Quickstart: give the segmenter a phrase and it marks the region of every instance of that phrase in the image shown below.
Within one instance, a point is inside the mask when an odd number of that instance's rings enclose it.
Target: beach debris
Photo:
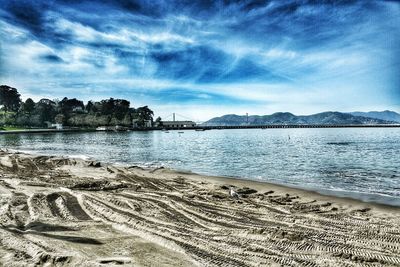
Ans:
[[[138,191],[142,189],[142,186],[139,184],[134,184],[133,187],[134,191]]]
[[[218,199],[222,199],[226,198],[226,194],[220,193],[222,192],[214,191],[214,190],[210,192],[210,195],[214,198]]]
[[[177,176],[179,177],[174,178],[172,181],[177,184],[181,185],[185,184],[185,179],[181,176]]]
[[[127,169],[134,169],[143,170],[145,169],[141,167],[136,165],[132,165],[132,166],[127,167]]]
[[[101,264],[105,264],[122,265],[131,263],[131,259],[126,257],[117,257],[113,258],[108,258],[102,259],[98,262]]]
[[[364,208],[356,210],[354,211],[364,213],[369,211],[372,209],[370,208],[366,207],[368,208]]]
[[[124,188],[128,188],[130,186],[126,183],[123,183],[111,181],[101,180],[97,180],[93,181],[81,182],[69,187],[69,189],[81,190],[94,191],[103,191],[120,189]],[[139,189],[135,185],[135,189]]]
[[[196,194],[192,193],[187,193],[183,195],[183,197],[190,198],[190,199],[194,199],[196,196]]]
[[[225,185],[221,185],[220,188],[224,190],[228,190],[232,187],[235,187],[233,185],[223,184]]]
[[[94,167],[97,168],[101,167],[101,163],[96,161],[91,161],[88,166],[90,167]]]
[[[274,193],[275,192],[271,190],[264,193],[266,195]]]
[[[257,190],[247,187],[244,187],[239,189],[238,188],[237,193],[242,195],[244,195],[242,194],[247,195],[257,193]]]
[[[154,173],[161,170],[165,169],[165,167],[161,166],[159,167],[157,167],[149,171],[149,173]]]

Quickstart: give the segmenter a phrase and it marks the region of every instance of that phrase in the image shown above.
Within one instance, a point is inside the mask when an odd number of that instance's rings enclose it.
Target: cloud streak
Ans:
[[[2,82],[18,87],[23,94],[39,97],[45,93],[58,97],[73,95],[87,100],[102,96],[126,97],[135,104],[147,101],[163,112],[169,105],[184,106],[189,113],[190,107],[197,110],[203,105],[205,109],[220,111],[213,115],[220,115],[236,106],[247,106],[248,112],[265,113],[284,110],[299,113],[308,110],[315,112],[326,110],[376,109],[382,106],[398,109],[400,94],[399,82],[400,58],[400,3],[393,1],[213,1],[81,1],[67,0],[59,1],[1,0],[0,16],[1,50],[0,78]],[[205,112],[196,119],[205,119],[211,112]]]

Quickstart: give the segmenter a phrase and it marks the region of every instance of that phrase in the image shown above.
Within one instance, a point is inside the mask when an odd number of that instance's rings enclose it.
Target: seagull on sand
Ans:
[[[239,198],[239,194],[232,188],[234,187],[230,187],[230,192],[229,193],[231,197],[235,198]]]

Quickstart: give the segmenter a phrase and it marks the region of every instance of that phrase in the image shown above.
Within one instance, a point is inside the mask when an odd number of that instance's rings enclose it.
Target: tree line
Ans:
[[[6,85],[0,85],[0,125],[7,125],[29,127],[45,127],[49,124],[57,123],[73,127],[87,127],[110,126],[120,125],[127,126],[131,126],[134,119],[138,127],[145,125],[146,121],[153,121],[154,112],[147,106],[132,108],[128,100],[111,98],[99,101],[89,101],[85,104],[84,102],[78,99],[65,97],[61,100],[55,99],[51,100],[46,98],[40,99],[37,103],[30,98],[22,101],[17,89]]]

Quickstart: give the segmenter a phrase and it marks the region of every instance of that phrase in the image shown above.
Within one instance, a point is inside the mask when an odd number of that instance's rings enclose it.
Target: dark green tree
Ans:
[[[152,110],[147,107],[149,106],[143,106],[145,107],[140,107],[136,109],[136,111],[138,118],[138,125],[142,127],[145,125],[145,121],[153,121],[153,116],[154,114]]]
[[[21,100],[20,95],[17,90],[18,89],[5,85],[1,85],[0,88],[0,105],[3,105],[5,111],[13,111],[17,112],[19,109],[21,104]]]
[[[105,115],[109,115],[113,113],[114,112],[114,108],[115,102],[113,98],[111,98],[109,99],[100,101],[100,105],[101,109],[100,110],[101,114]]]
[[[56,114],[56,103],[51,100],[47,99],[42,99],[36,104],[35,108],[35,112],[40,118],[40,124],[43,125],[44,125],[46,121],[49,122],[53,122]]]
[[[31,114],[35,109],[35,102],[30,98],[28,98],[22,105],[22,111],[26,113]]]
[[[97,109],[93,102],[94,101],[88,101],[87,105],[85,106],[85,110],[89,113],[93,113],[97,112]]]
[[[65,115],[68,115],[78,109],[84,110],[84,106],[83,102],[75,98],[71,99],[69,99],[66,97],[64,97],[58,104],[58,108],[61,113]]]
[[[156,126],[160,126],[158,127],[163,126],[162,120],[160,116],[158,117],[157,117],[156,121],[155,119]]]
[[[115,99],[114,102],[114,108],[113,112],[116,118],[120,120],[127,114],[129,113],[130,103],[129,101],[122,99]]]

